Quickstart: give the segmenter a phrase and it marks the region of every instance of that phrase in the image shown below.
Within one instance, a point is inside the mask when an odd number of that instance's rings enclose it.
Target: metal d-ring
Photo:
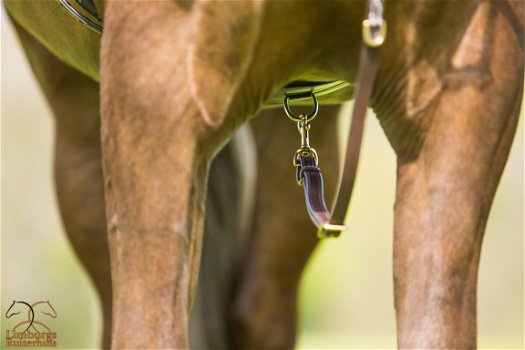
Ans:
[[[284,102],[284,109],[288,117],[295,122],[299,122],[303,120],[307,122],[309,122],[314,119],[317,114],[319,108],[319,104],[317,99],[314,93],[310,92],[305,94],[291,95],[286,95]],[[306,114],[306,120],[304,118],[304,114],[297,115],[292,112],[289,104],[290,100],[301,100],[306,98],[311,98],[313,102],[313,110],[308,114]]]

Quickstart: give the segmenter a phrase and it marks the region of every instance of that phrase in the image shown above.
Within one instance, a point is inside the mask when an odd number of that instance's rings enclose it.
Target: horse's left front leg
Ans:
[[[503,15],[494,19],[492,31],[488,26],[473,21],[471,25],[491,38],[466,37],[464,46],[460,44],[452,61],[453,68],[441,79],[442,86],[439,93],[421,113],[430,121],[422,146],[415,157],[399,152],[397,190],[395,213],[394,260],[394,281],[399,347],[404,348],[476,348],[476,301],[477,275],[483,236],[491,204],[508,155],[518,120],[523,89],[523,52],[516,39],[520,37],[519,33],[512,33]],[[412,141],[414,135],[407,133],[403,138],[391,139],[396,146]],[[482,11],[497,3],[482,3],[477,10]],[[482,48],[488,43],[494,44],[483,52],[477,52],[472,48]],[[486,55],[485,60],[468,61],[475,55]],[[414,77],[422,87],[424,78]],[[387,128],[387,134],[391,135],[393,130]]]

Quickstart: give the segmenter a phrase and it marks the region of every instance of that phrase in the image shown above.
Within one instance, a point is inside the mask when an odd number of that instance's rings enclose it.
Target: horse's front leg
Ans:
[[[176,2],[152,2],[113,1],[105,3],[105,31],[102,41],[101,65],[102,144],[108,234],[113,284],[113,328],[112,347],[117,348],[187,348],[188,319],[197,280],[201,249],[205,188],[208,162],[219,146],[249,112],[233,105],[241,77],[247,55],[244,49],[252,44],[250,28],[252,3],[239,3],[235,10],[245,16],[223,17],[228,19],[217,23],[218,10],[230,11],[227,6],[207,8],[213,4],[199,3],[189,8],[184,4]],[[238,45],[227,35],[233,35],[247,46]]]
[[[185,111],[169,108],[174,113],[165,114],[154,105],[144,109],[132,99],[123,99],[111,89],[118,89],[119,85],[106,81],[104,93],[113,99],[103,106],[102,137],[107,221],[113,284],[113,348],[186,348],[189,314],[196,283],[200,256],[207,166],[199,157],[195,126],[187,121],[197,116],[191,107]],[[173,118],[178,114],[181,118]]]
[[[421,147],[415,154],[405,153],[409,148],[402,149],[416,136],[410,132],[392,137],[394,129],[386,129],[398,151],[397,198],[395,208],[394,265],[395,299],[399,347],[404,348],[476,348],[476,295],[478,267],[483,236],[491,204],[510,149],[518,119],[523,88],[523,52],[518,40],[520,34],[513,32],[505,16],[491,10],[495,3],[483,3],[478,9],[462,41],[454,53],[447,72],[439,76],[435,74],[433,66],[420,67],[420,78],[410,77],[416,80],[415,86],[437,86],[439,91],[414,118],[429,121]],[[420,89],[421,96],[430,90]]]
[[[107,79],[103,93],[112,98],[103,105],[102,130],[102,140],[107,220],[113,284],[114,317],[113,348],[162,348],[166,347],[187,348],[187,326],[192,298],[195,288],[200,254],[207,165],[199,157],[195,126],[189,120],[196,117],[195,110],[190,107],[183,112],[172,106],[163,112],[161,105],[144,107],[135,101],[142,100],[139,96],[124,98],[114,91],[120,86],[111,82],[112,78]]]
[[[191,305],[196,283],[200,254],[207,165],[203,157],[199,157],[199,123],[202,119],[183,85],[186,74],[183,62],[178,62],[176,39],[170,38],[171,32],[151,33],[157,26],[149,26],[142,38],[135,40],[129,36],[117,34],[123,29],[112,27],[111,10],[112,3],[108,3],[107,31],[104,36],[101,67],[102,91],[102,143],[107,222],[113,285],[113,348],[187,348],[187,329]]]

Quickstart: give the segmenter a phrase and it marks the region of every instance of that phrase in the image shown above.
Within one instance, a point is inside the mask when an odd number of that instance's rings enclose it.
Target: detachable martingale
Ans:
[[[366,17],[362,24],[362,40],[355,93],[355,100],[342,171],[332,213],[327,208],[324,198],[324,190],[322,173],[318,165],[318,159],[316,151],[310,146],[308,132],[310,128],[310,123],[316,115],[318,110],[318,103],[315,91],[303,92],[295,94],[289,92],[284,99],[284,109],[289,118],[296,122],[301,136],[301,145],[294,155],[293,164],[296,168],[296,176],[298,184],[303,186],[304,190],[307,210],[312,221],[318,229],[317,235],[319,238],[338,237],[345,228],[344,221],[349,204],[355,180],[360,151],[366,113],[372,92],[378,67],[378,49],[383,43],[386,37],[386,22],[383,18],[384,0],[368,0]],[[289,103],[293,100],[303,100],[311,97],[314,107],[312,113],[296,115],[291,111]]]

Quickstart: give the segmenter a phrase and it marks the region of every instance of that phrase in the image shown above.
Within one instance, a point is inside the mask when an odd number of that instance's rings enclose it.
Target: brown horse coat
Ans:
[[[113,348],[183,348],[188,346],[187,330],[201,253],[206,182],[209,162],[238,127],[259,110],[270,96],[291,81],[354,80],[363,2],[175,2],[106,1],[104,13],[105,31],[102,39],[99,65],[97,40],[81,46],[67,46],[73,32],[60,39],[55,29],[37,25],[56,10],[42,2],[26,6],[5,2],[12,16],[24,29],[18,29],[37,74],[59,120],[58,176],[64,185],[58,190],[68,235],[79,238],[85,230],[104,234],[106,217],[113,292]],[[523,3],[511,1],[491,2],[458,2],[389,2],[386,14],[390,34],[384,47],[372,105],[398,158],[394,254],[395,299],[399,347],[474,347],[476,343],[476,283],[480,249],[487,216],[513,138],[523,94]],[[262,213],[254,228],[255,240],[242,270],[232,318],[240,328],[235,341],[242,347],[290,347],[294,336],[293,315],[276,328],[265,321],[280,310],[293,311],[294,307],[281,306],[277,297],[295,292],[299,273],[315,241],[300,242],[293,232],[275,248],[275,239],[294,227],[290,222],[279,227]],[[100,204],[79,215],[69,193],[79,175],[91,173],[83,187]],[[73,96],[67,90],[83,88],[85,123],[80,127],[68,117]],[[110,320],[109,275],[104,266],[94,266],[92,273],[100,278],[99,288],[105,297],[106,318]],[[261,286],[272,285],[275,296],[261,313],[253,313]],[[98,253],[103,239],[79,245],[86,260]],[[37,38],[48,50],[95,80],[85,77],[55,59],[27,33]],[[80,157],[90,160],[83,170],[67,167],[68,161]],[[282,149],[275,142],[262,157],[274,157]],[[261,201],[271,203],[277,194],[263,191]],[[273,234],[263,235],[265,221],[274,224]],[[100,87],[101,135],[99,139],[98,97]],[[279,250],[288,244],[296,254],[284,254]],[[330,150],[332,133],[327,131],[324,143]],[[103,160],[103,179],[100,167],[100,153]],[[266,179],[271,187],[271,173]]]

